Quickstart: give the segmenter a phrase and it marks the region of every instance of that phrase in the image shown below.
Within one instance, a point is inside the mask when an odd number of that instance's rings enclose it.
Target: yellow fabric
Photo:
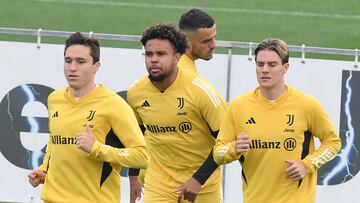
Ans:
[[[198,74],[196,66],[195,61],[190,58],[184,53],[180,58],[178,64],[177,64],[179,69],[185,70],[190,73],[198,75],[196,74]],[[146,169],[141,169],[139,174],[140,182],[141,182],[143,186],[145,182]],[[138,119],[139,121],[139,118]]]
[[[198,74],[195,63],[195,61],[190,58],[184,53],[180,58],[178,64],[179,69],[187,70],[188,71],[195,74]]]
[[[156,188],[148,187],[144,195],[144,203],[175,203],[177,202],[178,194],[173,191],[166,188]],[[213,190],[206,192],[207,193],[202,192],[196,196],[195,202],[193,203],[223,203],[223,200],[222,185],[219,185],[219,187],[212,187]],[[189,201],[182,199],[181,203],[189,203]]]
[[[39,168],[47,173],[41,196],[45,202],[69,202],[73,203],[94,202],[114,202],[118,203],[120,200],[120,177],[119,172],[122,166],[143,168],[147,167],[149,158],[144,139],[138,125],[132,110],[122,98],[101,85],[91,92],[78,100],[71,95],[68,88],[64,88],[51,93],[48,99],[49,123],[50,136],[44,162]],[[76,134],[82,132],[86,131],[85,124],[92,126],[92,131],[96,140],[89,155],[76,147],[75,140]]]
[[[219,130],[222,118],[225,112],[226,105],[214,88],[208,84],[202,79],[193,74],[179,68],[176,80],[165,92],[161,93],[151,82],[148,77],[144,77],[128,90],[128,101],[137,116],[139,124],[146,127],[145,135],[150,156],[150,163],[145,176],[145,194],[150,187],[155,191],[172,191],[171,197],[176,195],[175,189],[189,179],[194,174],[207,158],[215,143],[215,139],[211,134],[210,128],[214,132]],[[213,190],[221,185],[221,172],[219,167],[212,175],[203,186],[200,193],[206,193]]]
[[[290,87],[288,87],[286,92],[273,103],[268,101],[261,94],[259,88],[233,100],[229,105],[214,148],[214,158],[218,164],[228,163],[240,158],[243,171],[243,194],[245,203],[260,203],[264,202],[271,203],[307,203],[314,202],[315,196],[317,177],[317,169],[322,165],[334,157],[341,147],[341,143],[337,133],[329,118],[317,100],[310,96]],[[287,175],[285,171],[288,165],[284,160],[301,160],[303,151],[304,157],[303,161],[306,165],[309,172],[302,181],[294,181]],[[242,132],[247,133],[252,141],[250,150],[240,156],[236,155],[234,148],[234,143],[236,139],[236,135]],[[314,137],[318,137],[321,143],[320,148],[315,150],[314,141]],[[306,133],[308,136],[308,141],[304,141]],[[308,149],[308,154],[304,152]]]

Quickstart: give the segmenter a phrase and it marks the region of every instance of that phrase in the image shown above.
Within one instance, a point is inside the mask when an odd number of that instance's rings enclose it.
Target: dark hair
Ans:
[[[257,59],[257,55],[260,51],[265,50],[270,50],[275,52],[278,54],[282,61],[282,64],[288,63],[289,59],[289,52],[288,45],[283,40],[275,38],[268,38],[259,43],[255,50],[255,62]]]
[[[67,39],[65,44],[64,55],[65,55],[67,48],[73,45],[83,45],[90,48],[90,55],[91,55],[93,59],[93,63],[95,63],[99,61],[100,57],[100,45],[98,40],[97,39],[88,37],[78,32],[71,34],[68,39]]]
[[[214,19],[205,12],[199,9],[194,9],[196,8],[192,9],[182,15],[179,22],[179,28],[183,31],[189,30],[191,31],[196,30],[200,28],[210,28],[215,24]]]
[[[185,35],[177,29],[175,25],[171,24],[167,24],[161,23],[153,26],[145,30],[140,41],[145,46],[148,40],[155,39],[169,40],[173,46],[174,46],[177,53],[181,53],[181,54],[185,53],[185,52],[187,48],[187,44]]]

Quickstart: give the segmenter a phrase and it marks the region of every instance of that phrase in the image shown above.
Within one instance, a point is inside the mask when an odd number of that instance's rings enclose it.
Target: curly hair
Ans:
[[[148,40],[156,39],[169,40],[171,44],[175,47],[176,52],[181,54],[185,53],[185,52],[187,48],[186,35],[181,32],[177,29],[175,25],[171,24],[160,23],[153,26],[145,30],[140,41],[143,45],[144,46],[145,46]]]

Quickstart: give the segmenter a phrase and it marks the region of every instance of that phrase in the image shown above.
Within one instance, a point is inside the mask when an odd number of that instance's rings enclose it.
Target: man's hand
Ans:
[[[142,186],[139,179],[139,176],[129,176],[130,186],[130,203],[135,203],[141,199],[142,190]]]
[[[45,180],[46,176],[46,173],[41,170],[37,169],[32,170],[28,175],[29,181],[29,182],[33,187],[37,187],[39,184],[43,184]]]
[[[92,131],[89,125],[86,125],[86,132],[78,133],[76,136],[76,143],[77,147],[87,153],[90,153],[93,145],[95,141],[95,139],[93,135]]]
[[[202,185],[195,179],[192,176],[190,179],[176,189],[176,192],[179,192],[178,199],[178,203],[180,203],[183,197],[184,197],[184,200],[187,200],[191,202],[194,202],[198,193],[200,190]]]
[[[290,178],[292,178],[294,180],[300,180],[304,178],[307,174],[307,170],[305,166],[301,161],[289,160],[285,160],[286,163],[290,165],[289,166],[286,170],[286,172]]]
[[[241,132],[241,133],[237,135],[237,138],[234,145],[235,151],[238,155],[244,152],[247,152],[250,148],[250,146],[251,142],[247,133]]]

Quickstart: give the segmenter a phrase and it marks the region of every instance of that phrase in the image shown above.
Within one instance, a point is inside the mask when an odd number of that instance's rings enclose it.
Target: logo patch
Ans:
[[[88,117],[86,119],[89,121],[93,120],[94,116],[96,112],[97,111],[91,110],[90,111]]]
[[[246,124],[256,124],[256,122],[254,118],[252,117],[250,117],[248,121],[247,120]]]
[[[182,122],[179,126],[179,130],[184,133],[187,133],[191,131],[192,127],[192,126],[190,122]]]
[[[150,107],[150,105],[146,99],[141,106],[142,107]]]
[[[288,120],[286,124],[289,126],[293,125],[294,121],[294,115],[292,114],[288,114],[286,115],[288,118]]]
[[[177,97],[178,102],[178,106],[176,106],[180,109],[182,109],[184,106],[184,98],[183,97],[179,97],[178,99]]]
[[[56,111],[52,116],[52,118],[58,117],[58,111]]]
[[[284,148],[288,151],[293,151],[296,147],[296,140],[293,138],[287,138],[284,142]]]

